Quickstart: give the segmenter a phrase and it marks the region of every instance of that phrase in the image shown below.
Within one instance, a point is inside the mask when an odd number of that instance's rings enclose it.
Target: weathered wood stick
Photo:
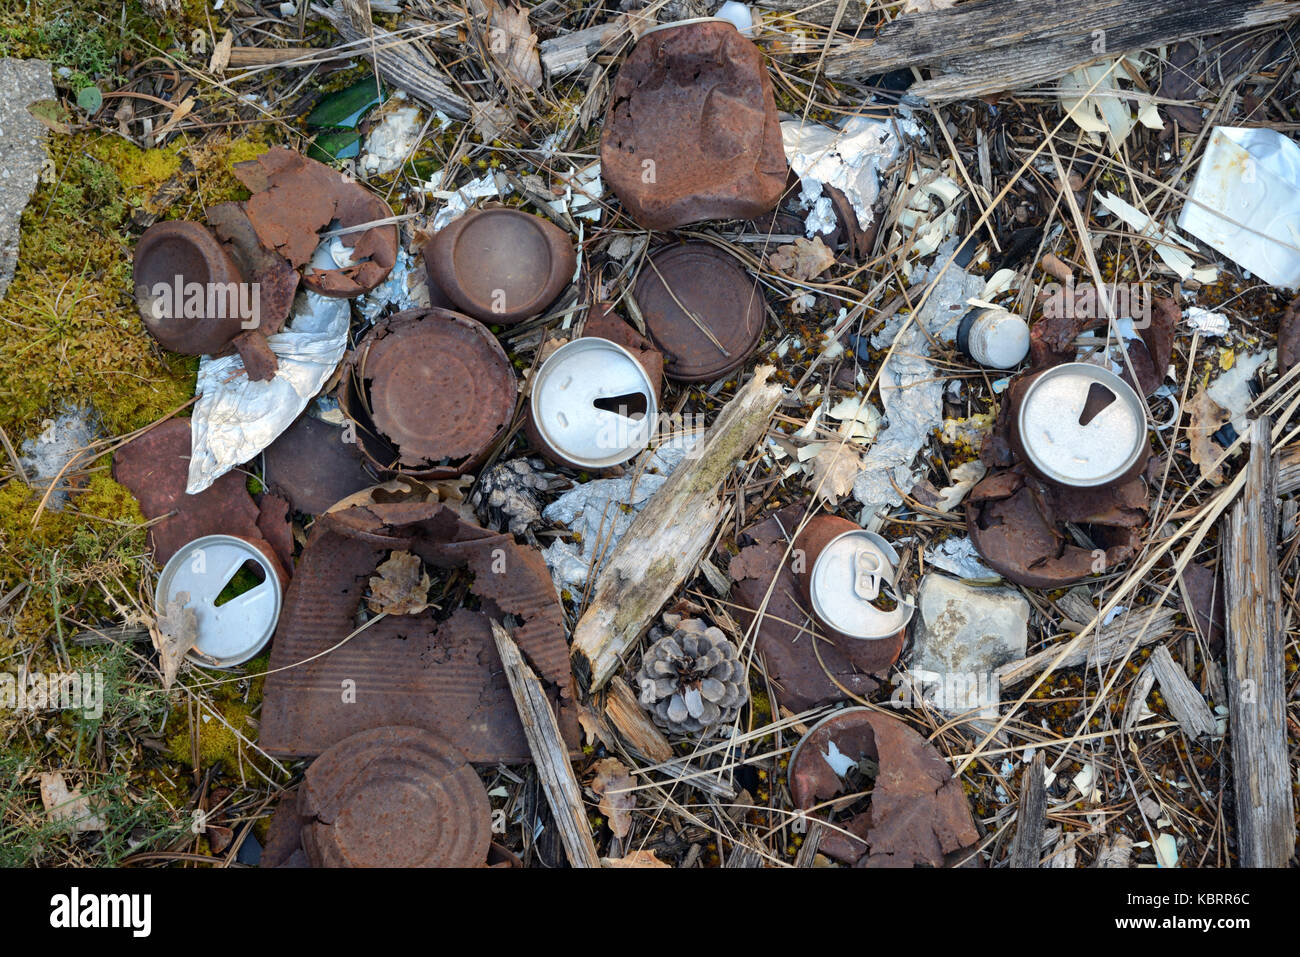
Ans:
[[[1296,4],[1290,0],[1127,0],[978,0],[945,10],[901,16],[882,28],[875,38],[850,41],[832,49],[824,64],[827,76],[874,75],[913,65],[943,70],[943,74],[911,86],[909,93],[936,103],[1020,89],[1058,78],[1071,70],[1098,59],[1171,44],[1207,34],[1239,30],[1280,22],[1298,14]]]
[[[492,632],[538,773],[540,784],[549,804],[571,867],[600,867],[599,857],[592,839],[580,788],[569,761],[567,749],[541,683],[529,665],[525,662],[514,641],[499,623],[491,621]]]
[[[622,678],[614,676],[609,683],[605,703],[604,714],[614,726],[625,744],[644,758],[655,763],[668,762],[673,755],[671,746],[640,705],[634,692]]]
[[[1043,836],[1046,808],[1045,773],[1045,754],[1040,750],[1024,772],[1017,819],[1017,828],[1010,854],[1009,866],[1013,868],[1037,868],[1041,866]]]
[[[637,36],[655,24],[655,17],[637,13],[628,13],[616,17],[606,22],[542,41],[538,46],[541,63],[549,77],[560,76],[581,70],[603,51],[613,51],[619,42],[626,39],[629,32]]]
[[[1104,630],[1095,633],[1068,654],[1057,666],[1058,670],[1074,667],[1086,663],[1090,666],[1108,663],[1126,652],[1136,636],[1146,627],[1138,642],[1138,648],[1168,636],[1172,631],[1179,610],[1161,607],[1156,609],[1136,608],[1130,618],[1120,626],[1106,626]],[[1050,647],[1043,651],[999,667],[995,673],[1003,688],[1033,677],[1048,666],[1059,652],[1059,647]]]
[[[369,20],[369,12],[355,0],[340,0],[332,5],[314,5],[311,10],[326,19],[349,44],[367,37],[374,42],[357,46],[352,54],[359,59],[372,60],[381,76],[386,80],[427,105],[441,110],[454,119],[467,119],[470,115],[470,103],[438,77],[439,70],[436,60],[419,45],[420,33],[408,29],[398,34],[374,26]],[[441,28],[431,23],[427,31],[430,36],[438,34]]]
[[[1174,661],[1166,646],[1162,644],[1154,649],[1146,665],[1153,673],[1171,713],[1188,736],[1193,738],[1213,735],[1217,729],[1215,717],[1199,690],[1194,686],[1182,667]]]
[[[774,367],[762,364],[724,409],[694,449],[650,499],[617,544],[595,584],[590,605],[574,629],[573,658],[575,678],[589,693],[606,684],[620,665],[620,656],[638,639],[667,600],[694,569],[713,536],[722,506],[717,490],[734,466],[763,436],[783,391],[780,385],[768,382]]]
[[[1283,635],[1280,626],[1280,580],[1277,551],[1276,459],[1271,448],[1269,419],[1261,417],[1250,425],[1251,453],[1241,494],[1224,519],[1221,533],[1224,555],[1228,696],[1235,793],[1239,865],[1246,867],[1285,867],[1295,852],[1296,833],[1287,746],[1284,680]]]

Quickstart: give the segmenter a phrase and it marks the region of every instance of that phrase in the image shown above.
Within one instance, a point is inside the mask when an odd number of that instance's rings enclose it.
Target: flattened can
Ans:
[[[1087,363],[1076,362],[1057,365],[1035,375],[1019,394],[1009,433],[1011,445],[1022,461],[1039,477],[1072,488],[1103,488],[1115,486],[1136,477],[1143,469],[1149,456],[1146,411],[1141,398],[1123,379],[1103,367]]]
[[[894,584],[899,558],[894,548],[878,534],[865,530],[853,522],[836,516],[820,515],[811,519],[794,542],[797,578],[811,611],[821,623],[835,635],[849,639],[897,642],[899,652],[915,607],[897,594]]]

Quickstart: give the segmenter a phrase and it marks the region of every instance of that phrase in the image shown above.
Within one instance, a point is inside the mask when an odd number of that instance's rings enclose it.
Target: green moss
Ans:
[[[181,710],[173,712],[173,720],[168,722],[168,734],[166,741],[169,755],[180,764],[188,766],[193,761],[192,734],[197,732],[199,768],[218,766],[228,775],[239,777],[241,761],[247,764],[257,760],[257,754],[241,740],[236,730],[248,741],[256,742],[258,729],[254,721],[252,707],[241,701],[222,701],[216,703],[215,710],[221,715],[221,719],[200,708],[193,730],[185,712]]]

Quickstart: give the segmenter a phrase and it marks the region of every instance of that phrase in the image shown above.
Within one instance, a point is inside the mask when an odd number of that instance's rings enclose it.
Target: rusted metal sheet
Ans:
[[[583,330],[583,336],[592,336],[609,340],[628,350],[644,368],[654,388],[656,398],[661,398],[664,367],[663,356],[652,343],[616,314],[612,303],[596,302],[591,304]]]
[[[228,534],[266,545],[258,524],[260,512],[247,491],[243,472],[231,471],[221,476],[208,488],[196,495],[186,494],[191,443],[190,420],[181,418],[165,421],[114,452],[112,471],[114,479],[127,487],[136,498],[146,519],[162,519],[149,527],[148,534],[156,562],[162,564],[191,540],[210,534]]]
[[[577,748],[576,707],[562,612],[541,553],[465,521],[450,506],[409,500],[344,508],[319,517],[299,560],[293,584],[289,588],[273,646],[262,716],[260,745],[275,756],[316,755],[349,734],[390,724],[425,728],[448,738],[474,763],[523,763],[532,759],[490,632],[489,618],[515,621],[513,636],[549,690],[566,741]],[[369,577],[394,549],[414,552],[433,568],[469,574],[468,595],[448,591],[461,607],[384,618],[340,645],[356,628]]]
[[[666,374],[671,378],[689,382],[710,382],[741,366],[757,346],[765,321],[765,300],[757,281],[740,268],[731,256],[709,243],[695,242],[662,248],[651,255],[635,283],[633,294],[651,340],[663,354]]]
[[[233,172],[253,192],[244,209],[262,245],[279,253],[297,269],[309,264],[320,242],[319,232],[376,222],[393,216],[389,206],[358,183],[345,179],[339,172],[291,150],[275,147],[253,160],[236,164]],[[384,281],[395,264],[398,245],[397,227],[390,223],[343,234],[338,238],[351,260],[350,264],[321,269],[309,268],[303,278],[304,286],[322,295],[347,299],[370,291]]]
[[[786,183],[787,168],[772,87],[760,50],[727,22],[708,21],[671,25],[644,33],[620,69],[609,100],[601,142],[602,174],[635,222],[649,229],[668,229],[709,219],[751,219],[774,208]]]
[[[798,744],[789,764],[789,784],[793,802],[798,809],[810,810],[843,795],[869,791],[869,804],[864,811],[858,807],[867,802],[848,800],[846,821],[837,825],[858,836],[858,840],[840,834],[830,843],[823,837],[822,850],[858,867],[944,867],[980,840],[961,783],[937,751],[922,737],[898,719],[866,708],[847,708],[814,725]],[[842,778],[827,760],[834,753],[854,763]],[[874,766],[874,780],[860,768]]]
[[[424,248],[426,268],[437,287],[468,315],[493,324],[514,324],[544,311],[570,283],[576,269],[576,254],[571,239],[563,230],[536,216],[514,209],[499,207],[471,211],[437,232]]]
[[[845,691],[866,697],[880,687],[876,675],[883,674],[897,658],[902,649],[904,633],[883,641],[844,641],[828,636],[813,622],[792,566],[793,555],[783,562],[786,547],[807,507],[801,503],[787,507],[740,533],[741,552],[731,559],[729,571],[735,583],[733,593],[737,606],[734,613],[741,628],[748,628],[775,578],[763,620],[757,630],[756,643],[781,705],[795,712],[844,699]]]
[[[349,495],[376,484],[376,478],[366,471],[356,442],[346,442],[347,430],[330,424],[310,415],[303,415],[264,451],[265,478],[268,485],[284,494],[295,510],[310,515],[319,515]]]
[[[454,477],[479,465],[506,431],[513,416],[517,390],[515,374],[503,349],[486,328],[476,321],[445,309],[404,311],[377,321],[345,364],[339,396],[343,411],[354,421],[360,451],[379,471],[435,479]]]

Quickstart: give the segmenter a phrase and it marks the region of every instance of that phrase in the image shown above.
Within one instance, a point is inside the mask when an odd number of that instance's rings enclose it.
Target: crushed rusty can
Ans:
[[[1013,450],[1038,477],[1064,486],[1080,488],[1108,488],[1124,483],[1140,474],[1148,460],[1147,418],[1142,399],[1121,377],[1100,366],[1078,361],[1054,366],[1035,374],[1019,394],[1009,435]]]
[[[810,520],[794,542],[797,579],[812,612],[823,625],[836,635],[859,640],[896,641],[900,650],[915,606],[896,593],[894,581],[899,560],[897,552],[884,538],[838,516],[820,515]]]
[[[539,440],[544,453],[559,464],[586,469],[607,468],[627,461],[647,446],[659,415],[655,390],[645,369],[629,351],[609,340],[585,336],[562,346],[545,359],[533,379],[530,406],[529,433]]]

